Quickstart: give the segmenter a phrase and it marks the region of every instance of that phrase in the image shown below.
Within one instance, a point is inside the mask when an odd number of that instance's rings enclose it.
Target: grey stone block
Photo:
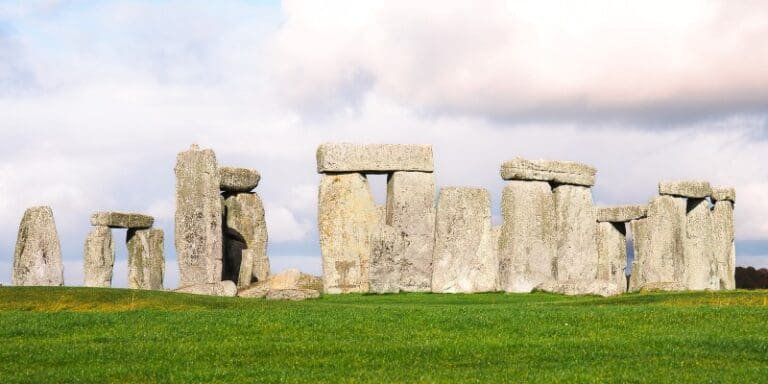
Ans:
[[[373,173],[386,173],[398,171],[434,172],[432,145],[382,144],[364,144],[334,143],[320,145],[317,151],[317,173],[348,172]]]
[[[519,158],[504,162],[501,167],[501,177],[505,180],[516,180],[545,181],[560,184],[566,184],[586,186],[591,186],[595,184],[596,169],[588,165],[574,162],[564,161],[540,160],[530,160]]]

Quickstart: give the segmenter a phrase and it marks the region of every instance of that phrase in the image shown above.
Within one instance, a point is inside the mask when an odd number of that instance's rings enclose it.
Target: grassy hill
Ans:
[[[635,294],[612,298],[568,297],[539,293],[524,295],[487,294],[475,295],[434,295],[428,294],[323,296],[320,300],[301,302],[273,302],[257,299],[221,298],[115,289],[20,287],[1,287],[0,298],[0,383],[96,382],[101,383],[152,382],[304,382],[610,382],[765,382],[768,378],[768,291],[713,293]]]

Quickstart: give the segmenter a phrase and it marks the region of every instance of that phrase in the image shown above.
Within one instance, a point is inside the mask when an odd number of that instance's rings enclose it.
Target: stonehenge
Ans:
[[[127,229],[126,240],[126,245],[128,252],[128,284],[130,289],[162,290],[165,267],[164,246],[164,233],[161,229],[153,228],[154,220],[152,216],[136,213],[114,212],[105,211],[92,214],[90,222],[93,228],[86,239],[84,249],[84,285],[90,287],[111,287],[115,257],[115,249],[113,238],[112,229]]]
[[[657,193],[646,205],[594,206],[592,191],[598,170],[577,162],[515,158],[501,163],[500,175],[506,184],[501,193],[500,224],[493,224],[491,195],[486,188],[447,186],[437,190],[431,145],[330,143],[319,145],[316,155],[319,181],[317,219],[323,279],[291,270],[272,276],[267,250],[268,234],[264,203],[256,190],[262,178],[257,169],[219,165],[214,151],[193,146],[178,154],[174,170],[176,178],[175,246],[180,275],[178,292],[196,294],[291,300],[314,298],[325,294],[425,292],[458,294],[488,292],[524,293],[538,291],[566,294],[610,296],[630,292],[664,290],[735,290],[735,260],[734,211],[737,191],[699,180],[661,181]],[[92,214],[83,249],[85,287],[111,287],[115,262],[114,229],[125,229],[128,254],[128,286],[133,289],[162,290],[165,275],[164,234],[151,215],[101,210]],[[13,265],[13,284],[63,286],[63,262],[53,214],[49,207],[28,208],[20,224]],[[377,205],[368,180],[368,174],[386,174],[386,201]]]
[[[12,281],[14,285],[25,286],[60,286],[64,285],[63,267],[60,243],[53,215],[52,208],[45,206],[30,208],[26,210],[20,224],[14,255]]]

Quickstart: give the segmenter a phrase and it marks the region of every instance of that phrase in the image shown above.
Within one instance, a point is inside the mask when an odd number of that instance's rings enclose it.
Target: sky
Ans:
[[[179,284],[173,237],[175,156],[194,143],[215,150],[220,164],[256,168],[263,176],[257,191],[265,204],[272,272],[294,267],[313,274],[321,273],[316,217],[318,176],[314,153],[321,142],[433,144],[437,186],[478,186],[491,191],[495,223],[500,223],[501,162],[517,157],[580,161],[599,169],[593,193],[596,205],[646,203],[656,192],[660,180],[702,179],[737,189],[736,217],[737,265],[768,268],[768,43],[768,9],[762,1],[453,1],[449,0],[399,1],[0,1],[0,283],[9,284],[18,225],[27,206],[51,205],[62,244],[66,285],[81,285],[83,248],[91,213],[102,210],[135,211],[153,215],[166,236],[166,288]],[[127,286],[125,231],[115,230],[117,256],[113,286]],[[370,178],[376,201],[384,201],[385,178]]]

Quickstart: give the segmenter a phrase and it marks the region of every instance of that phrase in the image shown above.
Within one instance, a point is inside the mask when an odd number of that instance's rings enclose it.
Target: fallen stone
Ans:
[[[432,145],[375,144],[361,144],[335,143],[320,145],[317,151],[317,173],[344,172],[355,172],[366,173],[407,171],[434,172]]]
[[[608,281],[590,279],[587,280],[548,281],[535,286],[534,291],[562,294],[571,296],[580,295],[592,295],[606,297],[620,294],[619,289],[614,282]]]
[[[112,228],[131,228],[142,229],[152,227],[154,222],[154,218],[150,216],[136,213],[110,212],[96,212],[91,217],[91,225],[96,226],[106,226]]]
[[[593,186],[595,182],[596,169],[591,166],[574,162],[562,161],[540,160],[529,160],[517,158],[503,163],[501,167],[501,177],[505,180],[515,180],[544,181],[565,184],[587,186]]]
[[[318,221],[323,270],[324,292],[332,294],[368,291],[368,273],[370,250],[370,234],[380,222],[380,213],[373,199],[365,176],[358,173],[322,175],[319,191],[319,200]]]
[[[729,201],[735,204],[736,198],[736,193],[735,188],[725,187],[718,188],[713,188],[711,197],[715,201]]]
[[[433,248],[434,248],[435,212],[435,183],[434,174],[421,172],[394,172],[388,176],[387,191],[387,211],[386,224],[391,226],[402,234],[404,247],[401,259],[402,263],[400,290],[406,292],[431,292]]]
[[[113,238],[111,229],[106,226],[95,226],[88,235],[85,242],[84,251],[84,287],[111,287],[115,257],[115,251]]]
[[[669,292],[678,291],[683,291],[687,288],[682,284],[677,282],[650,282],[642,285],[636,290],[643,293],[665,291]]]
[[[396,293],[400,292],[401,271],[403,267],[403,262],[402,258],[403,254],[404,244],[401,233],[391,226],[384,224],[380,224],[371,232],[371,249],[369,273],[369,292],[374,293]]]
[[[717,268],[717,278],[719,289],[728,290],[732,290],[736,288],[735,283],[735,253],[734,230],[734,207],[732,202],[724,199],[716,201],[712,210],[712,247],[713,255]]]
[[[496,291],[498,284],[498,259],[491,222],[490,194],[487,190],[478,188],[442,188],[439,193],[435,233],[435,243],[432,282],[432,292],[441,293],[471,293]]]
[[[43,206],[30,208],[26,210],[20,224],[14,255],[13,274],[12,279],[13,285],[22,286],[60,286],[64,285],[63,272],[63,266],[61,256],[61,248],[51,207]]]
[[[641,219],[647,217],[647,205],[623,205],[619,206],[597,207],[597,221],[602,222],[625,223],[634,220]]]
[[[316,299],[320,297],[320,293],[318,291],[309,289],[281,289],[283,290],[270,289],[266,295],[266,300],[275,300],[298,301],[310,299]]]
[[[153,228],[151,229],[129,229],[127,234],[128,262],[128,270],[129,274],[128,278],[129,288],[133,289],[156,290],[163,290],[163,280],[165,265],[165,261],[163,253],[164,237],[163,230]]]
[[[237,287],[233,281],[227,280],[213,283],[203,283],[186,286],[177,289],[173,292],[215,296],[233,297],[237,296]]]
[[[270,277],[268,281],[269,287],[276,290],[293,289],[309,289],[318,291],[322,291],[323,287],[323,283],[320,277],[304,273],[297,269],[291,268]]]
[[[180,272],[180,286],[188,286],[205,283],[212,284],[220,281],[222,274],[222,207],[219,194],[220,178],[215,154],[211,149],[201,150],[195,144],[188,151],[182,152],[177,156],[177,163],[175,168],[176,186],[175,243]]]
[[[597,278],[597,267],[598,261],[596,231],[596,210],[594,209],[591,191],[588,187],[569,185],[559,185],[553,189],[553,194],[555,206],[557,250],[556,257],[556,280],[563,281],[593,280]]]
[[[684,254],[685,277],[684,284],[688,290],[702,290],[719,288],[719,283],[717,277],[717,265],[714,258],[712,239],[712,218],[708,200],[689,198],[687,202],[687,208],[685,234],[683,242]]]
[[[622,223],[606,222],[599,222],[597,225],[597,239],[598,257],[597,280],[612,282],[617,289],[616,293],[624,293],[627,289],[627,279],[626,275],[627,259],[626,224]]]
[[[226,195],[224,200],[225,210],[224,230],[227,241],[234,239],[243,243],[245,248],[253,252],[253,259],[251,268],[253,280],[261,281],[268,279],[270,272],[270,266],[267,254],[268,235],[263,204],[257,193],[239,193],[231,195]],[[243,250],[237,247],[227,246],[224,270],[230,272],[230,279],[238,279]],[[250,280],[245,285],[250,285]]]
[[[556,226],[554,199],[550,186],[547,182],[525,181],[510,181],[503,191],[502,198],[502,212],[503,222],[499,239],[500,281],[500,289],[509,292],[529,292],[538,285],[555,278],[556,266],[555,262],[556,246],[555,226]]]
[[[659,182],[659,195],[666,195],[689,198],[704,198],[709,197],[712,193],[712,189],[709,182],[705,181],[672,181],[668,182]]]
[[[656,196],[650,201],[647,218],[631,221],[633,235],[634,259],[630,278],[629,291],[635,292],[648,283],[665,282],[676,282],[682,285],[684,281],[684,259],[683,240],[686,218],[686,199],[669,196]]]
[[[258,186],[260,179],[260,174],[256,169],[229,167],[219,167],[220,179],[220,190],[232,193],[245,193],[250,192]]]
[[[270,289],[268,282],[261,282],[252,285],[249,287],[239,291],[237,294],[238,297],[249,298],[264,298]]]

